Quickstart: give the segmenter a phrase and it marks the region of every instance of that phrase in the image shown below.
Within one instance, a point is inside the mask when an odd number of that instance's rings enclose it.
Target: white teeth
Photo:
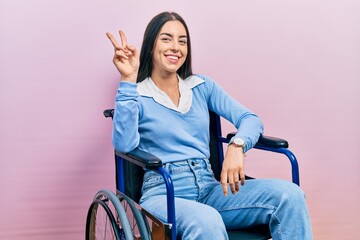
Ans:
[[[175,60],[177,60],[179,58],[175,56],[168,56],[168,58]]]

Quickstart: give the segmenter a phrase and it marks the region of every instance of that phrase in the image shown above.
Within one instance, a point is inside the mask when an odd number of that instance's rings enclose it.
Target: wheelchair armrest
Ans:
[[[141,167],[149,169],[157,169],[163,165],[161,160],[155,156],[147,152],[137,149],[127,153],[123,153],[115,150],[115,155],[124,159]]]
[[[268,136],[264,135],[260,135],[259,139],[255,146],[261,146],[275,148],[288,148],[289,146],[287,140],[276,137]],[[227,136],[227,138],[230,142],[230,140],[234,135],[235,137],[235,133],[229,133]]]
[[[263,146],[275,148],[288,148],[289,146],[288,141],[284,139],[276,137],[261,135],[256,145],[257,146]]]

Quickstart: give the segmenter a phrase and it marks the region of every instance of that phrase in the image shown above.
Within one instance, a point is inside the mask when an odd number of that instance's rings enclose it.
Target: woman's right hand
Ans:
[[[113,62],[121,75],[121,81],[125,81],[132,82],[136,83],[139,65],[139,56],[137,51],[135,47],[131,45],[127,44],[126,36],[125,36],[124,32],[120,31],[119,30],[119,34],[121,39],[121,44],[119,44],[111,33],[105,33],[111,42],[114,47],[114,53]]]

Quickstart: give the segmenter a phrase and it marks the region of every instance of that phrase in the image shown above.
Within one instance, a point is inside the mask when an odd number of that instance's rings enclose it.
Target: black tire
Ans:
[[[87,217],[86,226],[86,240],[116,240],[121,239],[120,236],[118,226],[114,217],[111,211],[105,201],[99,199],[95,199],[90,206]]]

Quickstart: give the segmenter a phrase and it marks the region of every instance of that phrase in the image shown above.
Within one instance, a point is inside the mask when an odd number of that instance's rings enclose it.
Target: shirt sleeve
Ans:
[[[237,132],[235,136],[240,138],[245,141],[244,153],[245,152],[254,147],[263,131],[263,125],[259,117],[237,101],[233,98],[222,88],[216,83],[207,77],[203,76],[198,76],[205,80],[205,90],[207,94],[209,110],[213,111],[233,124],[237,128]]]
[[[115,104],[113,122],[112,141],[115,149],[121,152],[128,152],[136,148],[139,144],[140,136],[138,131],[139,109],[139,95],[137,91],[137,86],[135,83],[125,82],[120,82],[115,99]]]

